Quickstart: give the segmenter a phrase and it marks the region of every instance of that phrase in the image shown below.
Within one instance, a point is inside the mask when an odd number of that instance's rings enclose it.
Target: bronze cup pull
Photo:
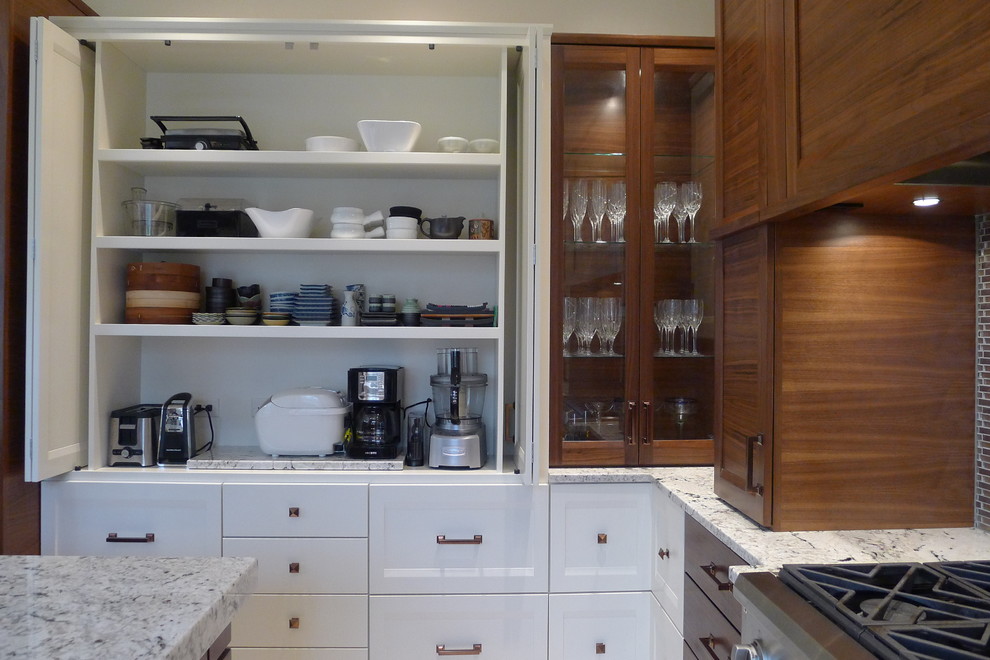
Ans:
[[[658,552],[658,557],[661,559],[665,559],[670,557],[670,553],[669,549],[661,548]]]
[[[446,649],[445,645],[436,644],[436,653],[438,656],[457,655],[480,655],[482,652],[482,644],[476,643],[469,649]]]
[[[481,535],[474,535],[473,538],[467,539],[447,539],[445,535],[437,535],[436,540],[436,544],[457,545],[478,545],[482,544],[483,536]]]

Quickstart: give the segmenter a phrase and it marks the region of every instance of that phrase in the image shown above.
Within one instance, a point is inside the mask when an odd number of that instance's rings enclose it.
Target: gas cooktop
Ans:
[[[784,565],[778,577],[877,656],[884,659],[922,659],[945,660],[990,658],[990,561],[899,563],[812,565]]]

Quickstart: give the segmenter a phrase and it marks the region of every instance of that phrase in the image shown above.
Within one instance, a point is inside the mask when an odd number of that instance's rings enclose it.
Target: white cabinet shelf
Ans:
[[[500,335],[499,328],[402,327],[382,327],[360,326],[356,327],[326,326],[264,326],[260,325],[244,326],[221,325],[217,326],[192,325],[132,324],[99,324],[92,327],[95,336],[132,337],[245,338],[282,339],[344,339],[367,340],[407,339],[465,341],[498,339]]]
[[[498,254],[502,249],[501,241],[387,239],[273,238],[182,237],[97,236],[95,240],[95,248],[102,250],[127,250],[168,253],[177,252],[268,254],[315,253],[328,255],[356,253],[387,256],[391,254],[428,255],[443,255]]]

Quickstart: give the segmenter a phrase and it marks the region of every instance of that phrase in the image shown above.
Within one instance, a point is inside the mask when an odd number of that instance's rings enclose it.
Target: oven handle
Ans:
[[[763,660],[764,656],[758,643],[755,641],[749,644],[735,644],[732,648],[730,660]]]

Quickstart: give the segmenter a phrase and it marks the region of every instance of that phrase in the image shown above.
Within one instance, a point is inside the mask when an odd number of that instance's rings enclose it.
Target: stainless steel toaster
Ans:
[[[112,411],[110,420],[108,466],[149,467],[157,464],[159,428],[162,405],[158,404],[140,404]]]

